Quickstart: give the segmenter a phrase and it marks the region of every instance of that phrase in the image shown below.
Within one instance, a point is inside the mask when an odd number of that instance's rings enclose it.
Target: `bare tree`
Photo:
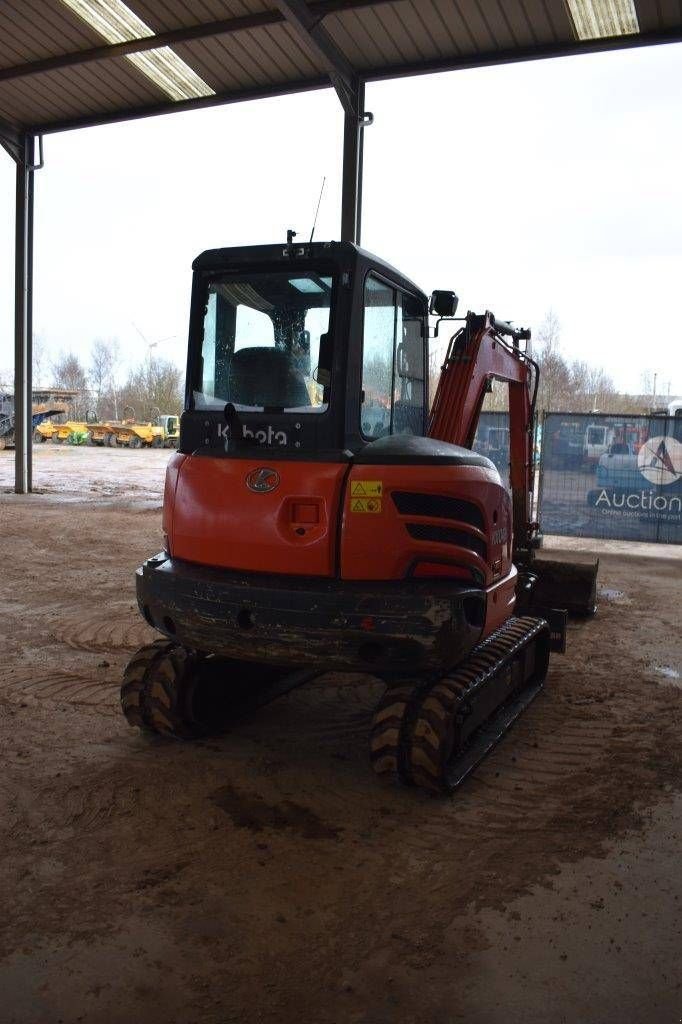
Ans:
[[[61,352],[59,357],[52,365],[54,383],[56,387],[76,391],[77,393],[72,403],[71,414],[75,417],[80,418],[86,414],[88,405],[88,380],[86,371],[77,356],[72,352],[65,353]]]
[[[98,419],[111,418],[118,418],[118,394],[116,377],[120,361],[119,346],[117,338],[103,339],[99,338],[94,340],[91,346],[89,374],[89,379],[95,405],[95,409]]]
[[[34,333],[32,340],[32,358],[33,380],[34,386],[44,385],[47,382],[43,380],[43,375],[46,365],[46,350],[43,336],[39,333]]]
[[[119,394],[120,407],[127,405],[133,408],[138,419],[147,421],[157,414],[177,414],[182,410],[183,402],[182,385],[183,373],[176,365],[165,359],[151,357],[130,372],[127,382]]]
[[[640,377],[642,391],[642,395],[650,398],[653,393],[653,386],[654,374],[651,369],[647,368],[642,371]]]
[[[536,357],[541,369],[538,399],[538,410],[543,411],[559,409],[566,400],[570,392],[570,371],[560,352],[560,322],[555,312],[550,309],[539,329],[537,336],[539,345]]]

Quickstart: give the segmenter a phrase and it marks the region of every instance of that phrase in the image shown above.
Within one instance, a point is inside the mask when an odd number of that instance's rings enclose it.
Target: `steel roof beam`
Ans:
[[[590,40],[572,40],[561,42],[479,52],[461,56],[430,59],[423,61],[389,65],[364,72],[365,81],[383,81],[413,76],[540,60],[569,56],[576,56],[658,45],[666,45],[682,42],[682,26],[667,30],[612,37],[601,37]]]
[[[160,32],[150,36],[114,44],[108,44],[69,53],[57,55],[22,64],[0,69],[0,82],[22,78],[86,63],[116,58],[182,43],[232,34],[248,30],[276,25],[285,22],[285,15],[280,9],[272,10]],[[379,6],[393,0],[313,0],[308,9],[311,16],[318,21],[331,14],[357,8]]]
[[[351,64],[337,46],[322,24],[322,18],[303,0],[276,0],[278,6],[286,20],[292,27],[313,59],[324,68],[332,83],[346,114],[358,118],[362,113],[358,106],[359,90],[359,76]]]
[[[364,113],[364,82],[356,70],[337,46],[322,24],[320,17],[315,15],[304,0],[277,0],[278,6],[313,60],[326,71],[344,110],[344,131],[342,183],[341,240],[360,244],[362,196],[363,146],[365,124],[371,123],[371,116]]]
[[[405,77],[544,59],[682,42],[682,29],[676,28],[666,31],[582,42],[574,41],[479,53],[460,57],[444,58],[363,70],[363,78],[366,82],[383,81]],[[166,101],[92,115],[50,122],[37,122],[26,127],[35,134],[47,134],[132,120],[174,112],[181,112],[253,100],[292,95],[326,88],[330,85],[328,77],[316,77],[237,91],[221,92],[211,96],[183,101]]]
[[[18,163],[21,159],[23,150],[22,139],[22,134],[4,121],[0,121],[0,144],[14,161]]]

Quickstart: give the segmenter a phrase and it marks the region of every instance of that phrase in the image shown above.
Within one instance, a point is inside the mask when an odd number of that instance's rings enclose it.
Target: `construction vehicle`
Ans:
[[[121,422],[110,421],[108,425],[114,437],[113,445],[125,446],[132,448],[152,447],[157,448],[164,446],[165,437],[163,427],[149,421],[145,423],[137,421],[134,408],[126,406],[123,411],[124,418]],[[127,418],[125,412],[130,412]]]
[[[50,441],[54,444],[87,444],[89,439],[90,423],[83,421],[68,421],[61,423],[41,423],[34,432],[34,441],[39,436],[42,441]]]
[[[15,411],[13,394],[0,394],[0,450],[14,447],[15,439]],[[32,408],[32,427],[34,435],[34,440],[44,440],[40,431],[53,426],[49,421],[49,417],[62,414],[66,411],[66,406],[46,403],[33,403]]]
[[[202,736],[329,669],[368,673],[387,683],[371,730],[371,762],[377,773],[439,791],[453,791],[541,689],[551,650],[563,648],[566,606],[589,613],[595,606],[596,568],[541,562],[535,555],[539,530],[531,515],[533,482],[533,421],[539,369],[523,348],[531,334],[487,314],[461,317],[449,345],[430,415],[425,397],[430,312],[441,325],[456,318],[455,292],[424,293],[395,268],[350,243],[287,244],[206,251],[194,261],[185,412],[181,418],[179,451],[168,460],[163,513],[165,548],[136,571],[140,613],[164,637],[136,652],[125,670],[120,700],[127,721],[140,729],[183,738]],[[482,401],[493,380],[508,382],[512,493],[490,460],[472,451]],[[365,402],[387,414],[365,418]],[[557,593],[564,599],[558,610],[547,606]]]
[[[163,446],[167,448],[177,448],[179,440],[179,432],[180,420],[179,416],[170,414],[160,414],[154,419],[154,424],[162,429],[163,433]]]
[[[546,427],[544,440],[546,463],[548,468],[558,470],[576,470],[580,468],[583,462],[584,454],[584,427],[580,421],[573,419],[561,421],[556,425],[553,418],[551,433]]]
[[[90,444],[99,447],[110,446],[115,443],[115,434],[111,424],[104,422],[95,422],[89,425],[90,437]]]

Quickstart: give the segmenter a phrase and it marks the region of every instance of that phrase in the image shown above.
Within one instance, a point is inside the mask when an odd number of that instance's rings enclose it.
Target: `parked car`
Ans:
[[[597,466],[596,475],[596,482],[599,487],[612,487],[622,489],[641,488],[643,480],[638,467],[637,447],[634,442],[612,442],[605,453],[600,456]]]

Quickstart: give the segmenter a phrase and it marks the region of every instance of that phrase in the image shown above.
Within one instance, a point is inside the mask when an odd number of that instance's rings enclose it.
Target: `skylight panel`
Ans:
[[[566,0],[578,39],[586,40],[624,35],[637,34],[640,30],[633,0]]]
[[[171,99],[178,101],[214,95],[214,90],[181,59],[170,47],[165,46],[125,57]],[[155,32],[121,0],[61,0],[67,6],[110,43],[114,44],[153,36]]]
[[[324,294],[324,289],[320,285],[310,278],[305,277],[303,278],[294,278],[290,279],[290,284],[299,291],[305,293],[313,293]]]

